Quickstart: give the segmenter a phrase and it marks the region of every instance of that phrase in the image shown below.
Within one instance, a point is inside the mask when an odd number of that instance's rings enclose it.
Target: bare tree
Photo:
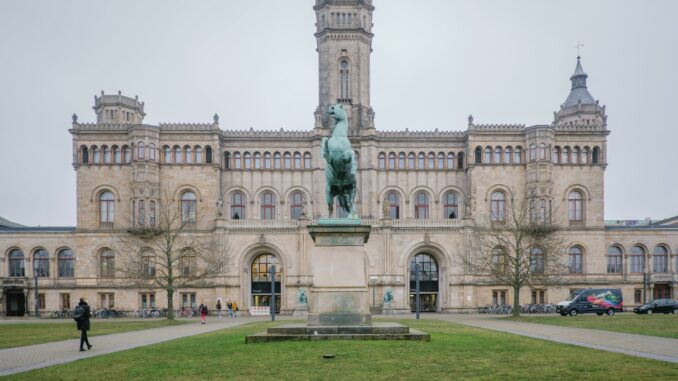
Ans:
[[[128,229],[127,234],[119,239],[121,263],[117,270],[124,274],[139,288],[162,289],[166,291],[168,311],[168,319],[174,319],[174,309],[173,296],[178,290],[188,287],[206,287],[212,285],[215,277],[221,274],[228,262],[229,244],[211,232],[199,231],[197,226],[195,205],[180,205],[164,195],[163,200],[158,203],[156,216],[148,216],[154,219],[152,224],[150,218],[146,224]]]
[[[558,219],[557,208],[552,208],[547,199],[536,199],[525,196],[515,200],[497,200],[491,204],[491,212],[486,222],[479,223],[472,234],[472,248],[468,254],[459,253],[466,267],[473,275],[484,277],[495,283],[510,286],[513,290],[513,316],[520,316],[520,291],[523,286],[536,286],[541,287],[561,283],[563,275],[567,273],[567,259],[565,246],[558,232],[559,228],[553,221]]]

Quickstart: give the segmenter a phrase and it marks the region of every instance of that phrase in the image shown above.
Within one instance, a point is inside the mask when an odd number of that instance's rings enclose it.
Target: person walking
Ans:
[[[201,324],[206,324],[206,316],[208,311],[205,303],[203,299],[199,308],[201,319]]]
[[[238,306],[236,301],[234,301],[232,302],[233,318],[236,318],[237,316]]]
[[[222,317],[221,312],[222,308],[221,299],[218,299],[217,302],[216,307],[217,311],[217,315],[220,319]]]
[[[87,332],[90,328],[90,324],[91,310],[84,297],[80,299],[78,304],[75,308],[73,316],[76,323],[77,330],[81,331],[80,347],[79,352],[85,352],[83,345],[86,344],[88,350],[93,347],[88,340]]]
[[[229,318],[233,318],[233,305],[230,299],[227,302],[227,309]]]

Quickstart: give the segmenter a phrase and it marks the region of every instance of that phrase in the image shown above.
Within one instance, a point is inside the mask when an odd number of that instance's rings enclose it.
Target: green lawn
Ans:
[[[71,339],[76,339],[80,337],[80,333],[76,328],[76,324],[72,319],[68,322],[48,323],[34,323],[0,324],[0,349]],[[93,336],[152,328],[186,323],[183,321],[168,321],[164,319],[154,319],[146,321],[91,320],[91,329],[88,333],[89,336]]]
[[[503,380],[511,379],[532,380],[558,379],[577,380],[608,379],[611,375],[617,380],[658,379],[678,379],[678,365],[539,340],[432,320],[417,321],[407,320],[402,323],[431,333],[431,342],[379,341],[332,341],[244,344],[245,335],[262,330],[273,323],[258,323],[79,361],[11,376],[8,379],[63,380],[81,380],[85,377],[91,380],[138,380],[159,379],[178,380],[223,379],[250,380],[254,379],[283,380],[401,380],[448,379]],[[321,355],[332,352],[337,358],[325,361]]]
[[[516,319],[511,317],[507,318],[513,320],[524,322],[545,324],[579,328],[585,328],[627,333],[674,338],[678,338],[678,316],[674,315],[655,314],[651,315],[639,315],[632,313],[623,313],[610,317],[605,315],[601,316],[593,315],[582,315],[575,317],[555,315],[553,316],[522,316]]]

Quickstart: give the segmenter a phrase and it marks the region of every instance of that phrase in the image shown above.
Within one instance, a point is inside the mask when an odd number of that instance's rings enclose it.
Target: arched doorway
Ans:
[[[251,267],[251,295],[252,293],[251,305],[256,307],[265,306],[270,306],[271,300],[271,290],[270,267],[274,264],[276,268],[275,277],[275,297],[276,313],[280,313],[281,303],[281,268],[282,266],[274,255],[265,253],[256,256],[253,261]]]
[[[438,264],[434,257],[427,253],[419,253],[412,257],[410,264],[410,305],[411,311],[416,311],[416,274],[417,264],[419,265],[420,299],[420,312],[437,312],[439,288],[439,269]]]

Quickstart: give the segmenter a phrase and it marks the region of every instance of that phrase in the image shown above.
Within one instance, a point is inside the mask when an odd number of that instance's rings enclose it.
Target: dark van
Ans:
[[[598,289],[589,288],[580,290],[573,292],[568,300],[558,303],[555,311],[564,316],[568,315],[575,316],[581,313],[595,313],[599,315],[606,314],[610,316],[623,311],[623,300],[621,290],[617,289],[602,288]]]

